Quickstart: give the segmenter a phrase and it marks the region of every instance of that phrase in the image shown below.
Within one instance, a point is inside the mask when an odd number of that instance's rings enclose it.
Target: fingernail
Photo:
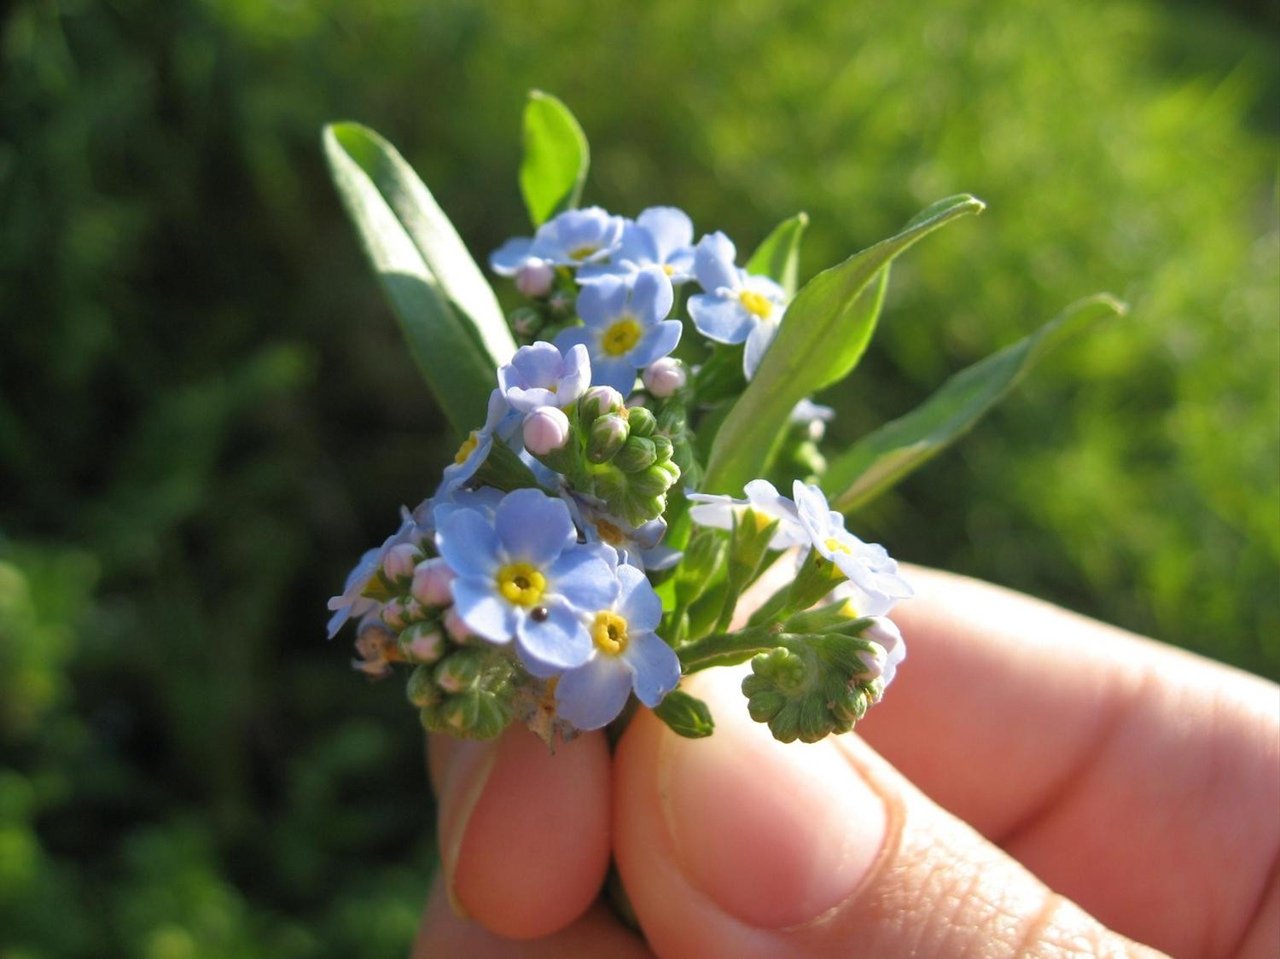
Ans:
[[[469,916],[456,894],[454,879],[467,824],[483,792],[496,758],[496,742],[467,742],[454,745],[441,786],[438,813],[438,838],[446,891],[449,903],[455,914],[464,919]]]
[[[666,734],[659,773],[667,827],[689,881],[736,919],[758,928],[779,929],[807,923],[853,896],[870,872],[886,839],[887,819],[885,804],[832,742],[780,744],[748,717],[741,696],[710,697],[718,729],[708,739],[688,740]]]

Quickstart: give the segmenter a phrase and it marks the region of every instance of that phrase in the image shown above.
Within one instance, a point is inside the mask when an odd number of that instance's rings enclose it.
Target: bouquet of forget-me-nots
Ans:
[[[970,195],[947,198],[924,210],[895,235],[797,285],[798,250],[808,220],[802,213],[780,224],[746,257],[722,231],[699,232],[686,210],[655,205],[630,218],[579,203],[588,165],[587,141],[572,114],[556,98],[534,92],[526,105],[520,182],[532,229],[489,254],[489,268],[521,303],[507,313],[425,186],[390,145],[367,128],[345,122],[326,129],[325,146],[335,182],[405,333],[406,344],[461,442],[453,459],[380,546],[365,552],[331,601],[330,637],[350,621],[356,630],[357,668],[377,678],[405,665],[408,695],[427,729],[472,738],[494,737],[512,722],[523,722],[549,742],[605,726],[643,705],[684,736],[708,736],[714,725],[706,705],[680,688],[682,678],[705,668],[751,662],[742,686],[746,709],[781,741],[812,741],[850,729],[884,693],[906,653],[902,635],[886,614],[913,589],[885,548],[860,539],[845,517],[956,439],[1008,391],[1051,345],[1081,323],[1120,308],[1104,295],[1080,302],[1026,338],[953,376],[921,406],[825,457],[818,449],[832,411],[811,400],[854,370],[874,332],[893,260],[926,234],[984,205]],[[779,588],[740,611],[739,599],[775,561],[793,564]]]

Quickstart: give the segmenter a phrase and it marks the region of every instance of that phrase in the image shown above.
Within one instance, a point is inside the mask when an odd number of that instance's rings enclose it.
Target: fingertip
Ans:
[[[889,825],[888,811],[879,795],[871,790],[830,742],[810,745],[777,743],[763,726],[750,721],[735,677],[724,676],[699,684],[696,691],[711,705],[718,728],[708,740],[681,740],[650,716],[637,716],[615,756],[615,843],[620,871],[644,929],[660,954],[693,955],[711,951],[740,956],[773,955],[796,942],[786,930],[809,924],[851,897],[876,865]]]
[[[498,935],[521,939],[544,936],[571,923],[597,898],[608,866],[610,837],[609,754],[602,734],[589,734],[556,747],[554,756],[547,746],[523,728],[513,728],[488,747],[450,747],[441,805],[440,839],[454,908]]]

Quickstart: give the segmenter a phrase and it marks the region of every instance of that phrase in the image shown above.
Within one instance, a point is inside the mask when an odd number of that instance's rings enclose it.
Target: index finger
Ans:
[[[1266,890],[1280,844],[1280,692],[1272,683],[988,584],[917,568],[908,573],[919,594],[893,611],[907,642],[909,659],[886,697],[858,727],[866,739],[932,797],[1005,847],[1051,884],[1111,924],[1144,932],[1133,920],[1187,927],[1185,941],[1223,940],[1223,955],[1248,924]],[[1188,905],[1178,916],[1148,916],[1150,904],[1172,895]]]

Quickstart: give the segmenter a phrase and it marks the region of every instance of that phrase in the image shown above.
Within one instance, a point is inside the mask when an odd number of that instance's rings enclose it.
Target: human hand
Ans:
[[[1280,939],[1280,689],[1266,681],[987,585],[937,572],[913,570],[919,595],[893,612],[907,640],[909,660],[899,679],[853,734],[810,745],[778,743],[749,717],[732,671],[714,670],[694,677],[693,691],[711,704],[718,728],[708,740],[682,740],[641,710],[611,757],[602,734],[586,735],[552,754],[524,729],[511,729],[493,745],[432,740],[430,765],[440,801],[440,839],[447,880],[436,883],[414,954],[435,957],[716,957],[1156,955],[1131,939],[1178,956],[1275,956]],[[644,933],[643,942],[597,901],[612,851]],[[459,918],[446,902],[445,882],[468,919]]]

